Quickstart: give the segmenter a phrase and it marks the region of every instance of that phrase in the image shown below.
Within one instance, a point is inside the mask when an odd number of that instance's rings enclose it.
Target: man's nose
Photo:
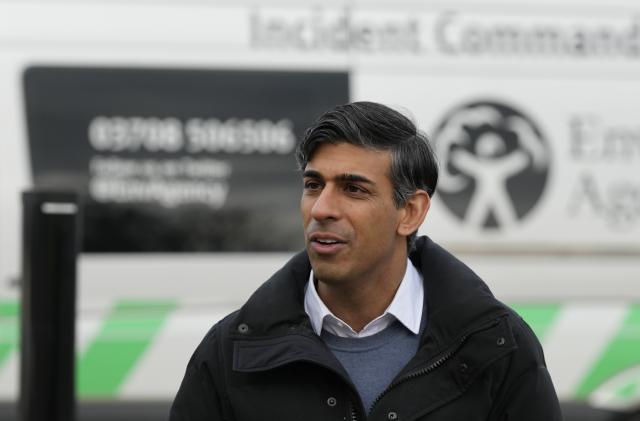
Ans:
[[[330,219],[339,219],[340,215],[340,211],[339,198],[336,191],[333,187],[326,186],[317,197],[311,209],[311,215],[313,219],[320,221]]]

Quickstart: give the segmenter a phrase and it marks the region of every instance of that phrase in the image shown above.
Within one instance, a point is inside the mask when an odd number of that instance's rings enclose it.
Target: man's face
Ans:
[[[304,189],[301,201],[301,210],[305,231],[306,247],[316,278],[326,283],[337,283],[372,280],[384,276],[393,261],[406,258],[406,238],[397,232],[403,210],[395,208],[393,200],[393,187],[390,176],[391,152],[371,150],[345,143],[327,144],[318,147],[303,172]]]

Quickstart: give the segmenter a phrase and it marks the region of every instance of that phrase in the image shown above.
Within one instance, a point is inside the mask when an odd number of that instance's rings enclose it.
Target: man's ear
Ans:
[[[417,230],[423,223],[430,207],[430,198],[427,192],[419,189],[411,195],[409,199],[403,208],[404,211],[397,229],[398,234],[407,237]]]

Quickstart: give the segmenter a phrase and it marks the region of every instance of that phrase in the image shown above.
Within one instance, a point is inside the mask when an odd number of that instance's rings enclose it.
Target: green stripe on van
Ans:
[[[0,301],[0,367],[4,364],[13,350],[17,348],[19,339],[18,336],[19,314],[19,305],[17,301]]]
[[[561,306],[558,304],[517,304],[512,306],[517,313],[527,322],[534,332],[541,343],[545,338],[550,328],[555,321],[559,313]]]
[[[120,388],[162,327],[167,317],[176,307],[176,302],[130,301],[120,301],[105,319],[100,331],[85,353],[80,358],[77,364],[77,392],[80,397],[112,398],[118,394]]]
[[[604,382],[613,376],[626,369],[640,365],[640,305],[635,305],[630,308],[625,320],[617,334],[609,344],[598,361],[593,367],[591,371],[587,374],[579,387],[576,394],[577,398],[585,398],[593,391]],[[618,392],[622,395],[636,392],[630,385],[631,390],[625,390]]]

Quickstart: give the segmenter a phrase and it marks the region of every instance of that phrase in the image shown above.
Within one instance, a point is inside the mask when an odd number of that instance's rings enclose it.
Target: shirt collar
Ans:
[[[422,276],[408,258],[404,276],[392,301],[383,314],[372,321],[359,332],[355,332],[348,325],[333,314],[326,306],[317,293],[314,282],[312,269],[306,289],[304,300],[305,310],[310,319],[312,327],[316,334],[320,335],[323,328],[340,336],[363,337],[384,330],[395,318],[414,334],[419,333],[423,307],[424,289]]]

